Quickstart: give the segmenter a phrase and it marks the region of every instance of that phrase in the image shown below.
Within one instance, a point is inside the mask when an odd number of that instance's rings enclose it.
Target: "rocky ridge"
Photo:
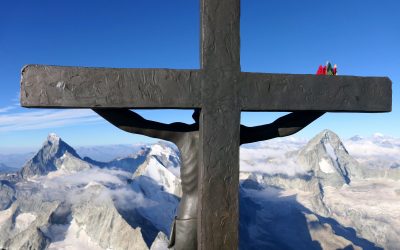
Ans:
[[[127,156],[104,162],[80,157],[75,150],[55,135],[50,135],[39,152],[21,170],[20,178],[15,178],[10,175],[3,175],[0,184],[0,247],[11,249],[29,248],[34,249],[57,249],[71,247],[82,249],[164,249],[167,244],[172,220],[175,214],[181,193],[179,174],[179,153],[175,147],[167,143],[144,145]],[[292,141],[283,154],[279,143],[271,141],[272,149],[265,142],[261,148],[255,145],[246,149],[249,157],[245,158],[248,170],[254,167],[258,170],[274,167],[273,172],[248,171],[241,173],[240,200],[240,249],[335,249],[339,248],[368,249],[396,249],[400,215],[396,206],[400,192],[400,186],[394,175],[396,168],[369,168],[351,155],[337,135],[326,129],[303,146],[298,142]],[[263,152],[265,147],[267,159],[259,157],[255,163],[250,156]],[[355,143],[362,143],[364,138],[352,138]],[[390,141],[390,149],[395,149],[394,141]],[[369,195],[379,192],[379,199]],[[287,168],[295,167],[295,171],[282,169]]]

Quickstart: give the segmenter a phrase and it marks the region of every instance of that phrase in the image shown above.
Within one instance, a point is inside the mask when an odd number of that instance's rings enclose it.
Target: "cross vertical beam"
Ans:
[[[234,75],[226,74],[222,80],[220,76],[218,82],[211,80],[218,76],[208,75],[210,80],[205,80],[207,84],[203,84],[203,93],[211,98],[204,98],[200,121],[199,174],[198,188],[199,192],[198,213],[198,249],[206,250],[213,249],[237,249],[238,243],[238,223],[239,211],[238,204],[239,170],[240,116],[240,110],[236,98],[212,98],[213,95],[218,96],[226,94],[232,96],[237,95],[238,86],[231,85],[229,90],[225,87],[237,80]]]
[[[198,249],[206,250],[213,249],[237,249],[238,245],[239,204],[238,199],[239,177],[240,112],[240,108],[238,95],[240,72],[240,0],[201,0],[201,66],[204,73],[201,83],[201,91],[202,109],[200,122],[199,173],[198,230]]]
[[[201,0],[201,21],[200,44],[201,68],[205,70],[212,69],[219,69],[240,71],[240,0]]]

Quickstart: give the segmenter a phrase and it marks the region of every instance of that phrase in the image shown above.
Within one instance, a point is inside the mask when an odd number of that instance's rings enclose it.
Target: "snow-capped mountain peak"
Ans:
[[[347,151],[340,139],[338,135],[331,131],[332,130],[325,129],[314,137],[307,145],[306,147],[308,148],[312,148],[320,144],[324,145],[324,148],[329,151],[330,154],[337,150],[345,151],[347,154]],[[329,145],[331,146],[326,146]]]
[[[357,163],[349,154],[338,136],[333,132],[329,130],[324,130],[316,136],[299,152],[298,159],[299,163],[309,172],[312,173],[321,180],[322,184],[332,186],[340,186],[350,183],[350,175],[353,170],[357,168]]]
[[[47,141],[53,143],[59,143],[60,139],[61,139],[58,135],[54,133],[50,133],[47,138]]]
[[[37,175],[45,175],[50,172],[59,169],[60,163],[59,165],[60,159],[62,163],[65,160],[72,160],[75,164],[77,161],[75,160],[81,160],[80,156],[76,152],[73,148],[63,141],[61,138],[54,134],[50,134],[47,139],[43,144],[42,148],[24,165],[20,172],[21,177],[25,178]]]
[[[154,156],[149,156],[147,160],[137,169],[133,176],[135,177],[144,176],[153,180],[161,186],[162,186],[165,192],[172,194],[179,197],[183,194],[182,193],[180,179],[172,173]]]
[[[161,156],[164,155],[169,155],[174,154],[172,148],[166,146],[161,144],[154,144],[150,146],[151,149],[150,154]]]
[[[152,144],[154,145],[149,146],[150,150],[149,155],[148,157],[152,156],[156,159],[166,168],[176,176],[180,177],[179,168],[181,164],[179,151],[174,144],[169,143],[165,142],[159,142],[156,144]]]

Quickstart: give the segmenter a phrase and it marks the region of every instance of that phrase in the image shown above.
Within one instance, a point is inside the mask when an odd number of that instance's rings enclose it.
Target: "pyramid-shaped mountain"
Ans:
[[[323,184],[337,187],[345,184],[349,184],[351,180],[351,177],[362,175],[362,170],[359,166],[359,164],[348,152],[338,136],[333,132],[329,130],[324,130],[308,142],[306,146],[299,151],[298,158],[299,164],[309,173],[320,179]]]
[[[46,141],[43,143],[42,148],[38,151],[34,157],[27,162],[23,167],[20,172],[21,178],[26,178],[37,175],[45,175],[52,171],[56,171],[57,169],[65,167],[62,162],[73,162],[73,165],[77,165],[77,162],[83,163],[80,157],[73,148],[66,143],[59,137],[55,134],[49,134]]]

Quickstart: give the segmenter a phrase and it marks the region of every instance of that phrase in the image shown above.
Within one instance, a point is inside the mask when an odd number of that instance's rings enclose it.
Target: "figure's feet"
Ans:
[[[168,247],[171,248],[173,247],[174,250],[197,250],[197,219],[178,219],[176,218],[173,223],[170,236],[170,243]]]

